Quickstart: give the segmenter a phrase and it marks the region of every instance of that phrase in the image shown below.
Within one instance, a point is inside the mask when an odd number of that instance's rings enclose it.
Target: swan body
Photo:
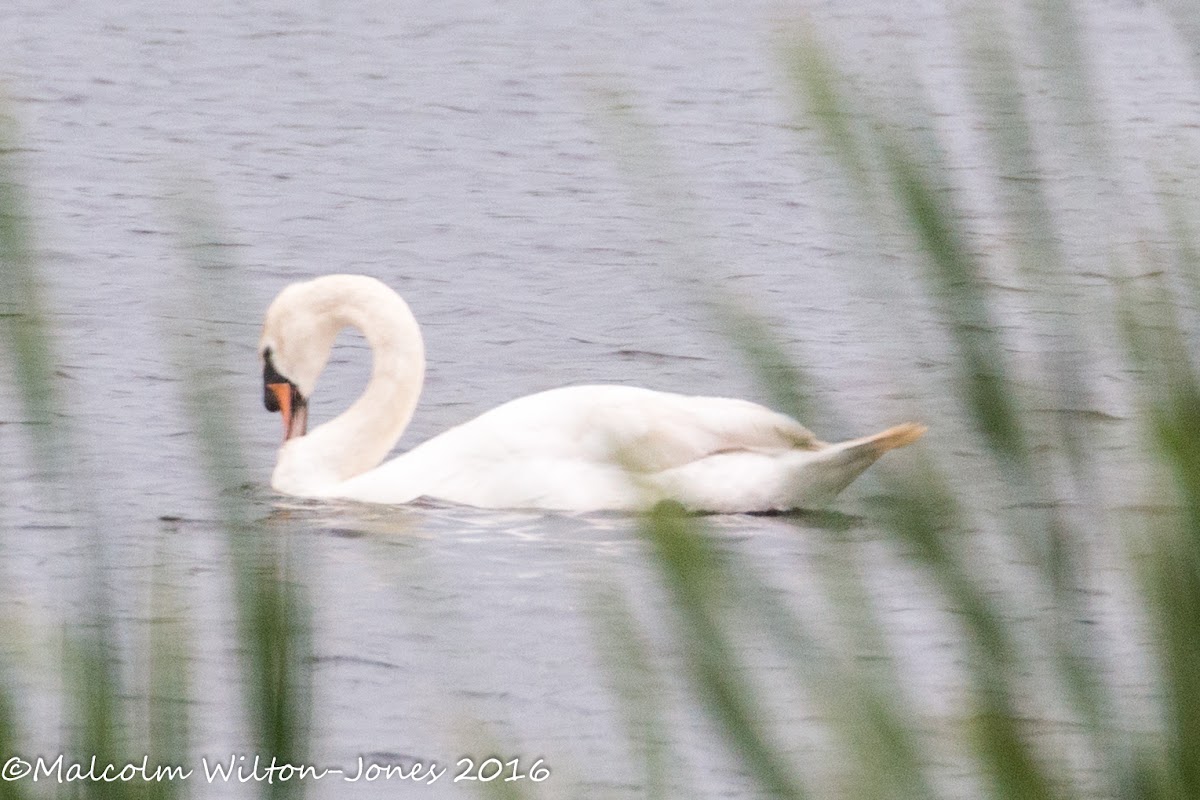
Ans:
[[[619,385],[569,386],[509,401],[382,464],[412,418],[424,378],[424,349],[418,325],[404,301],[384,283],[361,275],[330,275],[286,287],[269,307],[260,344],[267,408],[283,412],[284,440],[271,481],[275,490],[292,495],[398,505],[425,496],[478,507],[577,510],[636,510],[670,498],[693,510],[730,513],[819,507],[825,505],[884,452],[917,440],[925,428],[909,422],[875,435],[836,444],[825,444],[792,418],[744,400],[690,396]],[[306,406],[340,329],[357,327],[374,350],[372,375],[362,396],[342,415],[306,433]]]

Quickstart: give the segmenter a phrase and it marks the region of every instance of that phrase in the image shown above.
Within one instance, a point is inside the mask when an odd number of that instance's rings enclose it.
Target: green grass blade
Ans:
[[[876,185],[867,168],[876,152],[889,178],[899,207],[927,257],[926,281],[940,293],[941,305],[959,354],[958,384],[973,420],[991,448],[1013,462],[1027,463],[1028,457],[1020,416],[1006,387],[1012,384],[1001,355],[1004,351],[991,313],[984,281],[955,221],[958,217],[922,167],[895,141],[883,133],[869,132],[873,120],[867,116],[868,129],[861,135],[846,120],[864,116],[849,103],[831,61],[811,38],[803,38],[789,50],[792,80],[807,100],[806,106],[869,209],[876,207]]]
[[[847,657],[840,657],[807,632],[805,625],[785,606],[756,573],[732,553],[724,555],[719,584],[736,588],[739,609],[746,617],[742,625],[761,627],[788,659],[801,682],[824,707],[829,725],[837,732],[850,771],[846,780],[856,787],[856,796],[863,799],[920,797],[932,800],[940,795],[927,778],[927,764],[902,691],[865,590],[856,576],[833,575],[834,590],[825,592],[836,615],[836,628],[858,647],[855,656],[871,655],[873,665],[869,670]]]
[[[1200,789],[1200,756],[1195,745],[1200,723],[1200,623],[1200,563],[1194,542],[1172,530],[1160,531],[1151,556],[1149,590],[1157,625],[1157,641],[1162,672],[1167,731],[1167,766],[1178,797],[1196,797]]]
[[[804,798],[809,796],[795,771],[771,739],[761,722],[762,711],[753,694],[744,665],[738,664],[719,618],[713,586],[720,579],[720,570],[712,547],[695,530],[698,520],[684,516],[668,505],[661,505],[645,518],[643,532],[654,546],[657,563],[663,573],[679,622],[688,668],[696,690],[730,747],[740,758],[753,778],[771,795],[780,798]]]
[[[667,799],[671,776],[669,767],[675,760],[665,719],[666,713],[662,703],[663,689],[661,676],[656,666],[654,657],[626,597],[608,581],[605,587],[591,590],[590,613],[596,632],[597,649],[606,662],[606,672],[611,680],[625,718],[627,737],[643,765],[644,784],[641,788],[641,797]]]
[[[874,208],[875,189],[871,175],[871,150],[859,123],[864,115],[847,100],[851,93],[844,87],[844,79],[822,47],[808,31],[798,33],[784,49],[783,58],[791,85],[797,89],[797,98],[802,100],[800,117],[802,126],[814,121],[828,149],[838,157],[847,179],[868,208]]]
[[[886,524],[900,539],[911,546],[916,557],[963,618],[971,647],[968,673],[972,684],[973,726],[972,748],[990,778],[997,797],[1013,800],[1056,797],[1055,782],[1038,758],[1019,722],[1010,684],[1018,668],[1017,647],[1003,618],[948,544],[949,536],[964,529],[953,493],[930,466],[907,474],[902,482],[891,476],[886,482],[891,489],[885,504],[878,506]]]
[[[175,335],[179,368],[186,375],[184,400],[197,430],[196,438],[230,545],[246,699],[258,744],[257,754],[289,763],[303,763],[311,720],[311,621],[302,588],[289,574],[294,566],[283,539],[251,522],[249,509],[240,492],[247,473],[238,443],[242,440],[236,428],[219,345],[228,334],[209,331],[211,341],[203,342],[204,333],[194,336]],[[195,312],[182,317],[198,322],[225,319],[224,309],[235,307],[237,269],[226,260],[226,248],[221,247],[214,215],[192,195],[189,203],[181,204],[178,215],[191,265],[191,280],[185,300]],[[301,781],[261,785],[265,797],[301,797],[306,788]]]
[[[189,668],[191,657],[188,646],[188,632],[183,620],[184,611],[176,593],[168,555],[167,536],[160,538],[159,558],[155,566],[151,597],[152,619],[149,637],[149,651],[147,721],[147,754],[152,765],[186,766],[189,762],[191,717]],[[184,795],[184,787],[177,781],[165,780],[150,784],[146,794],[154,800],[170,800]]]
[[[22,751],[17,720],[7,684],[0,686],[0,752],[5,760]],[[0,800],[26,800],[29,796],[21,782],[4,780],[0,782]]]
[[[1144,373],[1143,397],[1153,449],[1179,502],[1179,516],[1161,522],[1150,534],[1150,558],[1142,576],[1154,621],[1166,721],[1166,785],[1176,797],[1192,797],[1200,794],[1200,749],[1195,744],[1200,725],[1200,458],[1193,443],[1200,422],[1200,380],[1176,316],[1174,299],[1163,281],[1158,281],[1140,294],[1126,286],[1121,294],[1123,326],[1130,357]]]
[[[815,419],[828,421],[828,414],[821,413],[812,400],[815,394],[815,381],[795,363],[778,337],[760,316],[729,296],[719,297],[709,293],[707,305],[723,329],[726,339],[735,345],[741,353],[745,364],[750,367],[759,385],[766,391],[768,402],[773,408],[798,420],[805,420],[812,424]]]
[[[103,628],[67,631],[64,664],[74,712],[71,760],[86,763],[94,756],[98,764],[121,764],[130,749],[124,724],[119,688],[121,684],[113,651],[111,630]],[[100,798],[117,798],[126,796],[126,786],[120,783],[88,783],[89,796]]]
[[[1183,504],[1187,532],[1200,548],[1200,451],[1192,445],[1195,426],[1200,423],[1200,381],[1190,355],[1189,346],[1176,315],[1174,298],[1164,282],[1158,281],[1149,292],[1149,302],[1141,301],[1127,289],[1123,299],[1123,325],[1130,356],[1147,377],[1144,398],[1149,410],[1150,431],[1158,454],[1169,469]]]
[[[95,492],[87,476],[70,468],[75,445],[68,418],[64,416],[54,374],[56,363],[48,313],[33,246],[32,224],[25,202],[15,156],[17,152],[14,120],[0,107],[0,346],[13,364],[23,413],[29,422],[33,458],[43,472],[43,485],[51,489],[53,503],[65,503],[70,496],[70,511],[81,514],[81,525],[88,538],[86,618],[69,623],[64,632],[62,662],[67,700],[73,716],[65,755],[87,762],[94,755],[99,763],[121,764],[128,748],[122,678],[116,655],[116,637],[105,580],[106,549]],[[98,797],[125,797],[128,790],[118,783],[89,784],[89,792]]]
[[[1092,369],[1082,328],[1089,321],[1061,250],[1062,233],[1044,184],[1035,128],[1030,116],[1012,39],[1000,21],[1001,9],[985,3],[965,11],[960,29],[972,52],[966,63],[994,154],[1002,211],[1010,229],[1020,233],[1012,239],[1021,273],[1034,289],[1025,319],[1044,320],[1045,338],[1062,343],[1039,353],[1039,383],[1047,387],[1047,401],[1060,410],[1053,423],[1024,436],[1057,445],[1066,458],[1075,489],[1090,525],[1102,524],[1102,495],[1090,450],[1102,438],[1078,412],[1093,407],[1087,376]],[[1072,523],[1047,493],[1054,480],[1042,459],[1030,457],[1027,444],[1022,459],[1010,459],[1005,473],[1017,499],[1033,500],[1042,507],[1009,526],[1030,528],[1031,555],[1055,597],[1055,615],[1045,635],[1073,708],[1085,722],[1095,750],[1106,765],[1110,786],[1120,782],[1122,761],[1113,747],[1111,698],[1097,677],[1098,657],[1088,628],[1081,622],[1093,614],[1086,604],[1081,567],[1089,544],[1071,528]],[[1060,0],[1035,0],[1030,4],[1035,23],[1028,35],[1037,42],[1050,68],[1045,71],[1062,99],[1053,109],[1060,120],[1049,140],[1074,146],[1097,171],[1106,161],[1106,147],[1095,121],[1087,65],[1077,35],[1078,19]],[[1083,177],[1094,192],[1100,183],[1100,172]],[[988,390],[1002,391],[1013,382],[1005,380]]]
[[[48,432],[54,395],[49,376],[50,350],[48,341],[35,321],[41,318],[38,294],[33,278],[33,263],[28,219],[13,157],[16,139],[13,120],[8,116],[6,107],[0,104],[0,347],[9,354],[7,360],[14,364],[24,412],[32,423],[48,430],[39,431],[44,439],[52,435]],[[0,758],[20,752],[20,735],[7,681],[0,683]],[[19,800],[28,796],[20,783],[0,780],[0,800]],[[43,459],[54,449],[48,446],[43,448]]]
[[[1034,308],[1050,333],[1065,344],[1038,353],[1041,381],[1052,389],[1049,394],[1067,411],[1092,407],[1081,362],[1073,354],[1086,352],[1074,315],[1067,312],[1079,306],[1079,299],[1073,296],[1060,244],[1062,234],[1044,184],[1034,128],[1027,111],[1028,98],[1025,94],[1010,35],[999,19],[1002,9],[989,3],[972,5],[961,21],[962,38],[969,43],[968,73],[973,76],[973,91],[986,120],[983,127],[992,145],[995,165],[1002,179],[997,182],[1003,212],[1011,229],[1021,233],[1012,239],[1020,270],[1048,308]],[[1054,66],[1047,73],[1066,85],[1068,99],[1057,106],[1062,114],[1064,104],[1072,110],[1070,124],[1055,127],[1055,141],[1080,129],[1080,118],[1088,117],[1086,71],[1068,14],[1058,3],[1039,0],[1033,3],[1042,36],[1054,36],[1041,50]],[[1062,447],[1077,472],[1087,463],[1082,450],[1087,438],[1075,413],[1056,415]]]
[[[687,202],[677,174],[671,168],[667,150],[654,134],[652,128],[639,118],[632,104],[620,93],[609,91],[600,96],[604,111],[602,118],[609,144],[633,186],[655,212],[654,220],[680,269],[675,276],[691,299],[700,302],[730,343],[736,346],[768,395],[768,402],[773,408],[803,420],[812,420],[816,411],[811,402],[814,386],[812,378],[799,368],[783,343],[746,304],[713,287],[717,281],[713,258],[697,243],[702,241],[695,211]]]
[[[915,160],[894,143],[883,142],[884,154],[899,200],[928,258],[928,282],[940,292],[942,309],[948,322],[958,355],[958,383],[972,418],[990,448],[1011,463],[1025,469],[1029,462],[1027,438],[1020,421],[1021,415],[1010,388],[1013,384],[1002,355],[1004,348],[991,314],[985,282],[954,221],[958,218]]]
[[[886,158],[901,201],[929,259],[929,281],[943,296],[942,307],[955,342],[958,358],[958,382],[973,418],[991,450],[1000,455],[1004,472],[1027,500],[1041,498],[1049,479],[1030,453],[1029,434],[1022,422],[1021,406],[1011,387],[1015,385],[1002,358],[1003,344],[990,317],[988,292],[978,265],[970,255],[953,221],[959,217],[938,194],[916,161],[894,144],[885,143]],[[1092,675],[1093,655],[1087,650],[1085,633],[1076,629],[1084,613],[1078,606],[1076,588],[1078,584],[1076,544],[1059,509],[1053,504],[1046,503],[1033,517],[1041,535],[1032,539],[1013,517],[1008,524],[1015,529],[1056,594],[1061,620],[1049,635],[1061,677],[1069,687],[1071,701],[1088,722],[1093,734],[1103,739],[1106,699]],[[1058,390],[1066,392],[1062,381]]]
[[[32,226],[15,157],[17,152],[15,122],[0,105],[0,342],[8,351],[25,416],[30,424],[36,454],[46,469],[57,475],[65,464],[59,426],[54,423],[60,412],[53,376],[54,355],[47,323],[48,318],[43,292],[37,273],[33,248]]]

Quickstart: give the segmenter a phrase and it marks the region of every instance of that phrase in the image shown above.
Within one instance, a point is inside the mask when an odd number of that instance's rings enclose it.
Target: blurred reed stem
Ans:
[[[1040,142],[1052,140],[1094,171],[1078,178],[1082,186],[1108,185],[1109,134],[1095,109],[1078,12],[1065,2],[1034,0],[1023,7],[1034,27],[1013,29],[1008,9],[989,4],[962,14],[958,34],[967,43],[969,88],[981,111],[993,168],[1002,179],[998,205],[1025,291],[1019,309],[1056,345],[1036,353],[1033,374],[1043,388],[1036,404],[1007,357],[1009,318],[962,212],[951,162],[933,135],[914,135],[891,119],[931,116],[925,106],[881,112],[855,92],[809,28],[788,51],[789,72],[805,112],[800,127],[817,129],[859,200],[861,215],[875,231],[899,225],[918,253],[905,279],[918,282],[932,300],[951,347],[952,388],[1001,482],[991,493],[957,484],[933,445],[905,455],[909,468],[877,467],[887,494],[869,507],[961,620],[967,649],[967,693],[960,712],[968,724],[971,766],[984,778],[980,791],[992,798],[1200,797],[1200,535],[1200,449],[1191,445],[1200,426],[1200,382],[1188,343],[1200,340],[1185,322],[1168,280],[1134,281],[1125,275],[1153,273],[1158,265],[1113,265],[1118,301],[1084,287],[1063,243],[1069,239],[1043,184]],[[658,511],[646,523],[689,662],[691,695],[703,705],[760,790],[771,796],[825,795],[775,732],[755,724],[755,665],[741,662],[727,637],[750,617],[773,630],[814,695],[837,698],[825,710],[828,727],[853,733],[839,744],[846,763],[837,784],[855,797],[933,797],[942,794],[925,738],[906,716],[901,679],[887,657],[868,679],[857,678],[853,658],[887,646],[862,575],[852,569],[823,572],[852,661],[839,660],[741,570],[728,571],[728,553],[718,557],[703,522]],[[1137,380],[1151,444],[1146,454],[1164,476],[1173,512],[1144,522],[1149,559],[1123,568],[1140,574],[1163,702],[1162,728],[1149,736],[1125,727],[1114,709],[1123,707],[1095,638],[1090,568],[1109,538],[1128,535],[1110,523],[1101,467],[1107,435],[1086,412],[1094,406],[1090,370],[1123,345],[1095,337],[1097,312],[1120,324],[1129,374]],[[815,379],[782,359],[772,334],[749,312],[733,326],[734,337],[783,411],[807,408]],[[1000,528],[1035,577],[1032,586],[1008,577],[999,593],[976,574],[963,554],[985,516]],[[1065,135],[1050,135],[1031,117],[1015,35],[1032,42],[1065,100],[1052,116]],[[1027,711],[1045,700],[1064,700],[1074,738],[1098,774],[1081,776],[1058,748],[1067,739],[1036,736]],[[1167,203],[1174,236],[1170,258],[1197,298],[1200,268],[1183,212]],[[1032,622],[1008,615],[1016,594],[1047,591],[1052,603]],[[1128,213],[1129,202],[1119,190],[1104,202],[1095,191],[1097,220],[1118,220]],[[1049,689],[1035,680],[1031,660],[1047,655],[1051,670]],[[646,147],[629,164],[655,163],[655,147]],[[834,674],[850,690],[829,692]],[[826,535],[802,524],[802,536]],[[1048,419],[1038,403],[1059,411]],[[1102,252],[1103,239],[1084,250]]]

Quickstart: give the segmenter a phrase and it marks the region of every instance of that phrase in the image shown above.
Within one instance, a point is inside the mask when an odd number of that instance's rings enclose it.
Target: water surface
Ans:
[[[817,379],[818,435],[834,440],[917,416],[932,425],[931,442],[969,488],[984,459],[949,395],[946,343],[930,305],[897,270],[913,250],[906,239],[869,236],[844,220],[848,191],[823,141],[797,117],[778,54],[782,31],[805,17],[824,22],[841,57],[864,74],[911,61],[937,114],[912,125],[941,136],[975,193],[963,199],[981,249],[1004,251],[1006,231],[989,223],[978,114],[959,88],[964,77],[951,19],[939,4],[817,3],[806,11],[774,2],[497,4],[484,2],[218,2],[173,8],[143,3],[9,1],[0,11],[0,73],[17,119],[70,423],[77,433],[118,613],[134,632],[144,630],[162,564],[194,632],[196,752],[218,759],[247,749],[238,702],[225,541],[217,526],[181,390],[200,375],[179,361],[179,337],[221,348],[252,480],[246,491],[265,536],[283,537],[296,555],[316,614],[316,733],[311,761],[353,769],[358,757],[451,764],[478,744],[479,721],[508,756],[550,764],[552,793],[638,797],[641,782],[599,660],[587,601],[592,581],[612,581],[628,590],[670,672],[678,656],[661,630],[664,599],[632,520],[621,516],[485,512],[431,505],[396,510],[289,502],[266,489],[279,423],[261,408],[256,342],[263,308],[287,282],[335,271],[371,273],[402,292],[424,327],[430,366],[421,405],[401,449],[512,397],[564,384],[603,382],[766,400],[694,290],[718,287],[749,299]],[[826,617],[813,576],[819,558],[864,559],[919,709],[936,721],[958,698],[956,632],[940,602],[877,529],[866,501],[878,488],[868,475],[837,503],[849,543],[830,551],[822,518],[716,517],[710,524],[818,626]],[[80,614],[90,542],[79,515],[54,512],[22,443],[26,435],[10,383],[0,383],[0,434],[6,593],[30,743],[52,753],[66,727],[47,664],[59,624]],[[1119,236],[1156,238],[1156,153],[1185,153],[1195,146],[1197,105],[1181,47],[1152,8],[1112,1],[1089,9],[1087,33],[1114,133],[1114,158],[1135,192]],[[672,676],[667,704],[680,734],[677,780],[718,795],[748,796],[748,781],[716,746],[712,731]],[[805,761],[821,762],[814,704],[783,679],[780,656],[749,642],[741,653],[768,677],[771,724]],[[201,273],[202,303],[186,291],[191,268],[178,218],[180,199],[208,195],[221,211],[210,242],[233,269]],[[1099,364],[1090,414],[1126,464],[1136,435],[1126,378]],[[368,356],[361,338],[346,335],[313,402],[317,422],[345,407],[363,384]],[[1051,152],[1045,165],[1067,225],[1095,225],[1080,165]],[[605,110],[616,92],[661,143],[666,160],[647,172],[644,156],[623,146],[621,116]],[[1102,630],[1121,629],[1130,577],[1097,567]],[[1013,359],[1020,366],[1057,347],[1035,315],[1015,319]],[[394,796],[395,787],[323,781],[310,786],[316,797]],[[1111,640],[1135,698],[1148,692],[1132,640]],[[1066,241],[1082,287],[1103,271],[1103,251]],[[1173,191],[1195,176],[1193,159],[1172,161]],[[981,564],[1016,559],[1000,545],[982,548]],[[450,797],[463,793],[445,777],[423,794]],[[1051,114],[1054,86],[1031,113]],[[1139,498],[1112,493],[1116,512]],[[228,796],[196,784],[197,796]]]

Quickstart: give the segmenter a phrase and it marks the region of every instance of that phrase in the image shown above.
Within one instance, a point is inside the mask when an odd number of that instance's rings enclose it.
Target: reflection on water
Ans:
[[[559,780],[633,797],[639,780],[596,655],[587,609],[591,582],[610,579],[626,587],[652,630],[663,602],[632,521],[624,516],[486,512],[434,505],[394,509],[282,501],[265,488],[278,438],[277,420],[261,410],[255,349],[261,311],[284,283],[332,271],[366,271],[400,290],[422,324],[429,351],[428,385],[403,448],[514,396],[569,383],[608,381],[762,399],[700,308],[688,302],[654,210],[625,186],[599,111],[596,89],[626,88],[667,145],[697,208],[700,244],[723,269],[716,281],[756,302],[824,383],[818,398],[837,418],[816,433],[831,441],[918,414],[969,486],[980,454],[957,438],[963,427],[941,387],[947,364],[929,310],[864,286],[862,264],[897,257],[905,242],[869,242],[841,223],[845,187],[811,130],[796,129],[771,48],[781,11],[777,3],[555,3],[534,9],[482,3],[211,3],[179,9],[148,3],[10,1],[0,8],[0,76],[23,125],[26,164],[62,362],[61,377],[83,444],[80,468],[100,497],[107,579],[134,630],[146,624],[156,567],[167,569],[192,627],[198,754],[243,752],[225,539],[218,533],[178,388],[193,376],[173,362],[169,337],[204,330],[179,303],[180,254],[168,207],[179,174],[209,179],[224,211],[224,240],[247,288],[212,320],[242,391],[236,413],[258,483],[248,491],[263,535],[284,538],[315,606],[317,725],[312,761],[352,769],[358,757],[453,760],[498,741],[513,758],[547,760]],[[931,719],[950,708],[959,680],[951,614],[871,524],[868,475],[827,515],[709,518],[707,522],[758,566],[806,619],[829,619],[814,568],[823,559],[863,560],[916,699]],[[25,436],[11,385],[0,382],[0,495],[7,538],[2,569],[15,633],[9,645],[33,743],[52,751],[64,724],[45,662],[60,621],[80,613],[79,577],[93,550],[77,515],[52,513],[20,444]],[[1140,176],[1145,141],[1185,151],[1194,136],[1179,121],[1197,107],[1142,4],[1112,2],[1092,10],[1100,79],[1113,93],[1122,166]],[[971,172],[970,109],[954,107],[955,62],[942,45],[948,23],[938,3],[912,4],[899,19],[886,3],[814,4],[846,29],[846,58],[870,66],[893,59],[905,41],[947,117],[934,121]],[[745,778],[716,754],[708,724],[685,706],[674,675],[668,705],[685,732],[679,773],[716,794],[742,795]],[[348,404],[361,385],[367,355],[358,339],[337,352],[313,402],[317,422]],[[771,684],[774,722],[804,758],[820,747],[806,702],[782,679]],[[1119,378],[1108,376],[1096,409],[1073,410],[1115,427],[1113,463],[1124,463],[1132,428]],[[777,656],[750,643],[745,653],[771,680]],[[919,337],[902,341],[878,320],[899,315]],[[1118,663],[1144,675],[1129,643],[1117,643]],[[391,796],[392,787],[356,784],[353,796]],[[314,788],[319,797],[351,796],[329,781]],[[462,787],[442,781],[428,796],[455,796]],[[1128,576],[1105,573],[1099,584],[1128,585]],[[1071,253],[1084,267],[1107,254]],[[1053,164],[1067,188],[1072,164]]]
[[[313,592],[318,725],[314,753],[329,763],[350,769],[359,755],[450,763],[463,756],[485,757],[500,745],[506,758],[543,759],[564,776],[636,795],[641,773],[621,744],[625,734],[594,650],[596,634],[588,612],[598,580],[615,580],[628,588],[652,629],[658,628],[665,598],[650,578],[649,552],[626,516],[483,511],[431,504],[395,509],[349,504],[277,502],[260,522],[263,535],[285,536],[298,573]],[[753,551],[756,560],[789,565],[775,577],[802,599],[814,583],[802,573],[812,552],[803,537],[805,517],[748,519],[715,517],[708,520],[729,545]],[[706,785],[738,786],[744,782],[728,764],[712,755],[706,723],[689,710],[684,725],[695,732],[685,743],[691,776]],[[808,713],[791,687],[781,686],[777,695],[780,726],[797,726]],[[197,678],[219,673],[227,653],[219,646],[198,656]],[[196,746],[201,753],[228,748],[228,729],[218,723]],[[185,596],[209,595],[214,574],[184,575]],[[768,672],[782,668],[777,656],[765,650],[754,657]],[[220,600],[212,610],[210,639],[222,640]],[[685,710],[682,683],[668,675],[672,700]],[[837,514],[832,523],[843,528],[858,522]],[[201,696],[221,695],[223,688],[214,681]]]

